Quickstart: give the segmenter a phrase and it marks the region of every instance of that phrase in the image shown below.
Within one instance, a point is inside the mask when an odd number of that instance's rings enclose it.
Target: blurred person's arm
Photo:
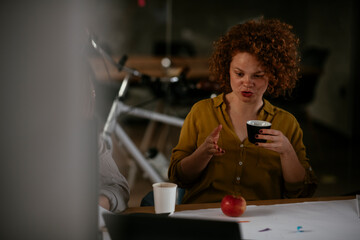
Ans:
[[[130,192],[127,180],[120,172],[117,165],[112,157],[111,151],[105,148],[104,144],[101,144],[99,155],[100,183],[100,188],[99,205],[108,210],[113,212],[124,211],[128,207],[128,203],[130,195]]]
[[[110,201],[106,196],[102,195],[101,195],[99,197],[99,205],[105,209],[110,211]]]

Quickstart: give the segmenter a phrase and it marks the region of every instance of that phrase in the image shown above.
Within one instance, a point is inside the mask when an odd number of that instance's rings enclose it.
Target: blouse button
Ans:
[[[239,161],[239,162],[240,167],[243,163],[242,161]]]
[[[235,178],[237,179],[235,180],[240,181],[240,177],[239,176]]]
[[[245,146],[243,145],[242,143],[240,146],[241,148]]]

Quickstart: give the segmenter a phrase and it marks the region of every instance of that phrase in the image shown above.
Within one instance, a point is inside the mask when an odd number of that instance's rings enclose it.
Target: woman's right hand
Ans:
[[[198,148],[190,155],[181,160],[181,167],[183,172],[184,180],[187,182],[191,182],[195,180],[199,175],[206,167],[213,156],[220,156],[226,153],[222,148],[220,148],[217,143],[220,135],[221,128],[222,130],[222,125],[217,126],[212,132]]]
[[[220,134],[221,128],[222,130],[222,126],[221,124],[215,128],[212,132],[205,140],[201,147],[207,152],[209,156],[220,156],[224,154],[225,152],[222,148],[217,145]]]

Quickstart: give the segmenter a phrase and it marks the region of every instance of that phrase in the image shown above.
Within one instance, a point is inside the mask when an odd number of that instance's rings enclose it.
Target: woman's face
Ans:
[[[240,101],[247,103],[253,103],[255,104],[262,103],[263,94],[264,94],[268,86],[268,78],[263,68],[257,60],[255,56],[250,54],[246,52],[239,52],[234,56],[230,65],[230,83],[233,93],[237,96]]]

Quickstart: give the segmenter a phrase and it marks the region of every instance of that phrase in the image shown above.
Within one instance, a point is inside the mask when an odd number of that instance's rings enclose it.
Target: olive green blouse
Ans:
[[[179,187],[187,189],[181,203],[193,203],[216,202],[221,201],[224,195],[229,194],[241,195],[247,200],[259,200],[304,197],[311,197],[314,193],[317,186],[316,177],[309,163],[303,141],[303,133],[295,117],[288,112],[272,105],[266,99],[257,119],[272,122],[271,128],[280,130],[289,140],[294,148],[299,160],[306,171],[304,182],[290,183],[284,181],[279,153],[259,147],[249,142],[247,138],[243,141],[238,138],[226,109],[226,105],[224,101],[224,93],[214,98],[202,100],[195,104],[185,119],[177,146],[173,149],[168,173],[170,181],[177,183]],[[221,156],[213,156],[199,177],[193,182],[185,182],[180,162],[185,157],[193,153],[219,124],[223,125],[217,145],[225,150],[225,154]]]

